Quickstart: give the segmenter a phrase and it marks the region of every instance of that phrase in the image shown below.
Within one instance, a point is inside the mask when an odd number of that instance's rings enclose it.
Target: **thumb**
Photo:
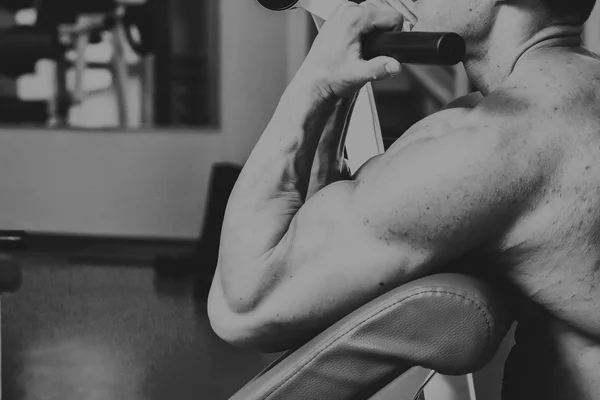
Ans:
[[[384,56],[380,56],[365,62],[365,69],[364,74],[371,80],[381,80],[393,77],[400,73],[402,69],[402,64],[393,58]]]

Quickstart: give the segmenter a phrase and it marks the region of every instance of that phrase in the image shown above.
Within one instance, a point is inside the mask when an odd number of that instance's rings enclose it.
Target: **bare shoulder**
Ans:
[[[600,63],[594,54],[582,52],[578,53],[560,53],[545,59],[533,60],[510,77],[503,85],[484,97],[478,92],[456,99],[441,110],[416,123],[382,155],[373,159],[356,177],[361,177],[372,171],[379,171],[378,166],[388,165],[389,160],[401,157],[427,142],[443,139],[446,143],[459,145],[464,136],[455,134],[463,131],[477,132],[502,146],[506,151],[521,154],[527,162],[530,156],[545,165],[557,163],[560,152],[557,147],[565,145],[565,141],[573,142],[574,136],[565,139],[565,132],[576,130],[579,135],[588,132],[596,136],[600,133]],[[499,156],[505,153],[492,153]]]
[[[484,97],[478,92],[467,95],[457,99],[439,111],[425,118],[414,125],[391,147],[392,154],[415,144],[419,145],[425,141],[444,138],[447,142],[453,140],[452,134],[463,131],[480,132],[480,136],[486,136],[491,139],[495,137],[505,142],[510,138],[525,131],[528,124],[527,119],[535,101],[520,90],[508,89],[500,89]]]
[[[580,116],[587,112],[591,112],[587,119],[599,114],[596,107],[600,102],[600,58],[595,54],[583,49],[561,50],[546,53],[542,56],[530,59],[515,71],[503,86],[503,90],[511,89],[529,99],[531,103],[537,106],[529,111],[540,111],[550,115],[550,119],[575,113]]]
[[[563,50],[549,53],[536,59],[529,60],[516,70],[499,89],[478,105],[479,109],[489,116],[495,113],[502,118],[501,110],[513,115],[519,115],[519,123],[525,135],[529,136],[535,146],[556,156],[560,154],[564,159],[560,162],[565,162],[583,151],[600,147],[600,61],[597,56],[583,49]]]

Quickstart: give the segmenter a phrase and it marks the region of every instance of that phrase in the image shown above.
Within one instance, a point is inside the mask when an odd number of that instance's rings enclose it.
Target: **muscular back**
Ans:
[[[506,366],[503,398],[511,400],[528,399],[600,399],[600,161],[600,63],[588,54],[558,50],[542,58],[532,59],[511,77],[498,92],[508,91],[522,94],[523,114],[529,128],[523,134],[523,146],[534,146],[555,162],[556,167],[548,175],[536,201],[494,247],[472,256],[481,269],[483,263],[496,270],[491,272],[496,276],[502,276],[508,284],[510,296],[516,306],[518,323],[516,342]],[[495,104],[478,105],[502,115],[502,107],[515,107],[500,100]]]
[[[582,52],[557,52],[548,59],[533,60],[506,84],[523,86],[539,106],[531,110],[531,134],[540,147],[554,153],[559,166],[550,176],[534,208],[517,223],[501,244],[496,255],[506,268],[506,277],[515,290],[519,323],[515,346],[508,361],[505,376],[505,399],[541,398],[548,399],[600,399],[600,162],[600,63],[593,57]]]

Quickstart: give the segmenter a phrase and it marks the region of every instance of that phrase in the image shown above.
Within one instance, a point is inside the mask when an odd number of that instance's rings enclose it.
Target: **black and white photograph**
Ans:
[[[0,400],[600,400],[600,6],[589,0],[0,0]]]

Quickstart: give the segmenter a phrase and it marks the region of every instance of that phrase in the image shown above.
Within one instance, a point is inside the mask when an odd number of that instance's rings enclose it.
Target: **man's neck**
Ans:
[[[530,34],[500,36],[492,34],[486,46],[480,46],[481,52],[468,56],[464,64],[468,75],[472,82],[482,94],[486,95],[500,86],[514,70],[516,65],[525,56],[544,48],[555,47],[580,47],[583,27],[570,25],[554,25],[542,28]]]

